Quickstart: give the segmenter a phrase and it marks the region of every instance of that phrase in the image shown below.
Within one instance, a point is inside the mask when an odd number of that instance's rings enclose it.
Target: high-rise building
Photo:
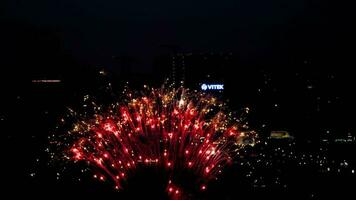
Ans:
[[[154,73],[162,76],[160,78],[168,78],[177,86],[183,85],[192,88],[197,89],[201,89],[202,84],[213,85],[223,85],[225,75],[227,74],[223,71],[236,65],[236,59],[231,53],[167,53],[156,57],[154,65]],[[221,86],[217,87],[211,87],[214,88],[221,89]]]

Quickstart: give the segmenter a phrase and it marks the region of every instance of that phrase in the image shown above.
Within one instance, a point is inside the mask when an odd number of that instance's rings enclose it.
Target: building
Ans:
[[[284,131],[273,131],[270,133],[270,137],[268,138],[273,139],[289,139],[293,140],[295,138],[288,133],[290,132]]]
[[[168,53],[157,56],[154,63],[154,73],[158,75],[158,74],[165,77],[160,77],[160,79],[168,78],[177,86],[183,86],[199,90],[205,90],[213,92],[219,90],[223,91],[224,87],[223,87],[226,74],[222,73],[227,69],[236,66],[237,59],[233,55],[232,53]],[[203,89],[202,84],[209,85],[213,85],[209,88],[207,87]]]

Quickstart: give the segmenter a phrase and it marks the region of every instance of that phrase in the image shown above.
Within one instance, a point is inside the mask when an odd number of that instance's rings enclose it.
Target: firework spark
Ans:
[[[214,96],[182,88],[176,89],[170,88],[148,89],[138,95],[126,90],[124,100],[106,107],[94,105],[94,112],[90,114],[86,113],[81,115],[73,114],[74,119],[70,121],[71,129],[64,136],[65,140],[56,140],[55,144],[65,145],[64,157],[71,161],[85,163],[94,172],[93,177],[101,181],[109,181],[114,183],[114,187],[118,190],[123,189],[123,184],[139,167],[146,166],[158,167],[168,173],[167,188],[167,193],[174,199],[178,198],[185,193],[175,183],[175,172],[183,170],[189,171],[197,177],[196,184],[201,192],[208,189],[207,185],[211,180],[215,180],[225,166],[229,164],[240,149],[246,145],[254,143],[255,133],[248,130],[247,125],[242,123],[240,119],[232,117],[230,113],[224,113],[225,105],[217,100]]]

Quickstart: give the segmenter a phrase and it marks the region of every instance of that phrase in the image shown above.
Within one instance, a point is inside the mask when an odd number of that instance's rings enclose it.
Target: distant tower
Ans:
[[[132,73],[132,69],[134,61],[134,58],[128,55],[120,55],[118,56],[113,56],[113,64],[118,71],[119,75],[123,77],[127,77],[131,75]]]
[[[171,71],[169,74],[169,79],[170,77],[172,81],[174,85],[175,86],[184,86],[185,78],[185,70],[186,72],[185,65],[185,58],[183,53],[177,53],[180,48],[178,46],[174,45],[161,45],[161,46],[169,51],[169,59],[171,63]]]
[[[172,78],[175,85],[176,86],[184,86],[185,80],[185,58],[184,54],[180,53],[172,55]]]

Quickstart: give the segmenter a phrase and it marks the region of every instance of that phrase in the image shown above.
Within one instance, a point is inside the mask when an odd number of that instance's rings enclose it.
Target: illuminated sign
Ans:
[[[32,83],[59,83],[62,81],[60,80],[52,80],[46,79],[43,79],[39,80],[32,80]]]
[[[202,83],[201,88],[203,91],[210,90],[224,90],[224,84],[203,84]]]

